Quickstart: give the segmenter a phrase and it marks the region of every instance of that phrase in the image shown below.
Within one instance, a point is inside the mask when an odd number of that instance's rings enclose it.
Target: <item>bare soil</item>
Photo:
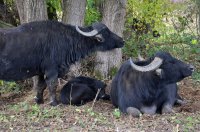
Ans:
[[[49,106],[48,101],[48,92],[45,92],[45,104],[40,105],[36,105],[33,99],[34,95],[34,91],[29,88],[25,89],[24,93],[16,94],[8,94],[0,95],[0,131],[79,131],[98,131],[102,132],[106,131],[126,131],[135,132],[139,131],[146,132],[172,132],[193,131],[197,132],[200,131],[200,83],[194,81],[190,79],[186,79],[179,83],[179,93],[184,99],[187,103],[182,106],[178,106],[174,107],[174,113],[161,115],[160,114],[152,115],[143,115],[139,118],[135,118],[118,112],[113,106],[110,101],[102,101],[102,100],[95,102],[92,109],[93,102],[88,103],[85,105],[79,107],[73,106],[66,106],[61,104],[55,107]]]

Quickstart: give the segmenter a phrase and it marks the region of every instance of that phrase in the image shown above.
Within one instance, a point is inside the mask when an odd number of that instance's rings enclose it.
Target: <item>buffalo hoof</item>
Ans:
[[[36,103],[39,104],[43,104],[44,102],[44,100],[42,99],[40,99],[36,97],[34,97]]]
[[[154,115],[156,113],[157,107],[156,105],[151,105],[153,106],[142,106],[140,109],[140,110],[143,114]]]
[[[126,110],[128,114],[134,117],[140,117],[141,116],[141,112],[136,108],[132,107],[128,107]]]
[[[171,105],[167,104],[168,105],[164,105],[162,109],[162,114],[174,113],[172,112],[174,112]]]
[[[187,102],[181,99],[177,99],[175,103],[178,105],[185,105]]]
[[[51,104],[49,105],[53,106],[57,106],[58,104],[58,102],[56,100],[49,103]]]

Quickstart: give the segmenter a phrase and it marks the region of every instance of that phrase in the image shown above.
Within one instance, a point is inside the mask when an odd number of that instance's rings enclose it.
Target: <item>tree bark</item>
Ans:
[[[25,23],[33,21],[46,20],[48,19],[47,15],[47,11],[46,2],[45,0],[16,0],[16,4],[17,4],[18,11],[20,18],[20,24]]]
[[[63,19],[62,17],[63,22],[68,23],[66,24],[70,24],[82,26],[84,24],[84,20],[86,5],[86,0],[63,0]]]
[[[198,0],[196,0],[197,7],[197,11],[198,15],[197,13],[198,20],[198,24],[196,25],[198,25],[197,30],[199,40],[200,38],[200,1]]]
[[[65,23],[75,25],[83,26],[84,22],[85,11],[86,7],[86,0],[63,0],[63,16],[62,21]],[[80,74],[80,69],[81,65],[78,61],[76,64],[71,66],[70,68],[70,72],[67,74],[70,76],[79,76]]]
[[[103,11],[103,23],[107,25],[111,31],[112,31],[118,35],[122,37],[124,25],[125,20],[126,6],[126,0],[106,0],[105,2],[104,0]],[[122,59],[122,53],[121,49],[114,49],[114,50],[107,52],[98,52],[96,56],[96,61],[97,65],[95,67],[95,71],[96,71],[101,74],[102,77],[108,77],[109,72],[114,68],[118,68],[120,66]]]

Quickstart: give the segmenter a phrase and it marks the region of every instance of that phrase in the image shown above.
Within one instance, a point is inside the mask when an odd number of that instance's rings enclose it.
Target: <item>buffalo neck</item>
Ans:
[[[96,51],[97,51],[97,46],[96,46],[97,44],[93,42],[95,41],[90,38],[79,35],[79,37],[75,38],[74,39],[72,44],[66,44],[71,46],[70,50],[67,51],[66,56],[66,60],[64,60],[68,63],[69,61],[73,63],[75,63],[75,62],[80,60],[80,59],[84,58],[88,55]]]

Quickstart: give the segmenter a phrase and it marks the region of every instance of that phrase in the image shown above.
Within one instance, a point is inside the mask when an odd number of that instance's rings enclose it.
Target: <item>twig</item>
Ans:
[[[61,87],[61,82],[59,78],[58,81],[58,86]]]
[[[186,25],[193,35],[195,36],[195,34],[189,25]]]
[[[69,81],[67,81],[61,78],[59,78],[58,81],[58,86],[60,87],[64,85],[62,84],[65,84]],[[61,83],[62,82],[63,82],[65,83]],[[62,80],[62,81],[61,82],[61,80]]]
[[[71,107],[71,102],[72,98],[71,93],[72,95],[72,90],[73,84],[71,85],[70,94],[70,105]]]
[[[97,99],[98,95],[101,90],[101,88],[99,89],[98,90],[96,94],[95,99],[93,101],[92,105],[91,110],[93,110],[93,107]]]

